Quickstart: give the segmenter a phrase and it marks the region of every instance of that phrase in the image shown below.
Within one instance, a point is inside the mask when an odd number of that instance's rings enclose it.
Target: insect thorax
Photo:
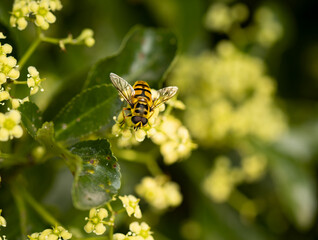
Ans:
[[[150,109],[148,102],[144,101],[137,101],[134,106],[133,109],[133,115],[138,116],[140,116],[147,117],[148,113],[149,115]]]

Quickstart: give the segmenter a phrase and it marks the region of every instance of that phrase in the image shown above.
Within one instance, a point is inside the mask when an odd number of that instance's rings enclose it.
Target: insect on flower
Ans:
[[[123,98],[127,101],[128,105],[127,107],[122,109],[122,111],[124,118],[121,123],[121,127],[125,122],[126,117],[130,117],[135,129],[136,130],[145,126],[147,126],[149,120],[152,116],[154,112],[154,109],[161,105],[163,103],[167,101],[174,96],[177,92],[178,88],[174,86],[163,88],[158,91],[158,95],[153,99],[149,85],[144,81],[136,81],[134,85],[132,86],[125,80],[114,73],[110,73],[110,78],[113,84]],[[129,111],[129,115],[125,115],[125,111]]]

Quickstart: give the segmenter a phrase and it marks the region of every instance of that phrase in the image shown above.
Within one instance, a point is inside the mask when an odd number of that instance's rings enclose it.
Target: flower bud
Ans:
[[[6,45],[5,43],[2,47],[2,51],[6,54],[10,54],[12,51],[12,46],[11,45],[6,43]]]
[[[91,37],[87,38],[86,37],[85,41],[84,41],[86,46],[91,47],[95,44],[95,39]]]
[[[23,30],[27,27],[28,23],[25,18],[19,18],[17,21],[18,28],[19,30]]]
[[[135,133],[135,137],[138,142],[141,142],[145,139],[146,133],[144,130],[140,129],[138,129]]]
[[[10,95],[8,91],[1,91],[0,94],[0,101],[8,100],[10,97]]]

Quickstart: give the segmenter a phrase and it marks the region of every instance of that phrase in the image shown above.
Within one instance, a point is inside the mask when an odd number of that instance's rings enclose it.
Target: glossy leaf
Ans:
[[[116,194],[120,186],[120,169],[116,159],[112,154],[110,149],[110,145],[107,140],[98,140],[92,141],[79,142],[70,148],[71,153],[79,156],[82,160],[82,170],[76,173],[72,190],[73,202],[76,207],[80,209],[89,209],[104,204],[111,199],[114,194]]]
[[[152,88],[160,88],[162,83],[161,80],[172,62],[177,52],[177,40],[175,35],[171,31],[160,29],[146,28],[136,27],[129,33],[124,41],[123,41],[121,49],[118,54],[104,59],[98,62],[91,70],[86,83],[86,87],[89,87],[105,83],[111,83],[108,75],[112,72],[122,77],[132,84],[137,80],[147,81]]]
[[[54,121],[56,134],[56,139],[59,141],[76,142],[81,137],[97,131],[103,127],[109,127],[114,123],[113,118],[118,112],[120,108],[120,104],[115,104],[118,100],[118,95],[113,86],[100,85],[85,90],[72,99],[59,114]]]
[[[317,211],[316,192],[316,185],[313,176],[309,172],[305,170],[303,166],[292,159],[283,155],[277,154],[271,154],[270,169],[273,176],[274,182],[276,186],[277,194],[281,203],[282,208],[284,209],[288,216],[294,223],[297,227],[303,230],[312,226]]]
[[[268,146],[261,142],[257,142],[254,138],[253,145],[258,150],[264,153],[267,157],[269,161],[269,170],[272,176],[276,192],[282,208],[295,226],[302,230],[307,229],[312,226],[317,211],[316,190],[316,184],[312,173],[305,166],[304,162],[299,161],[283,151],[279,144]]]
[[[46,122],[39,130],[37,134],[37,140],[45,146],[49,155],[54,156],[58,156],[64,159],[74,177],[72,192],[74,206],[80,209],[87,209],[101,205],[110,200],[120,187],[120,169],[116,159],[112,154],[110,149],[110,145],[107,140],[86,141],[77,143],[68,149],[64,148],[60,143],[54,140],[54,128],[52,122]]]
[[[35,138],[38,130],[42,125],[42,116],[40,111],[36,104],[35,104],[31,102],[25,102],[20,106],[18,110],[21,112],[21,120],[23,125],[31,136]]]

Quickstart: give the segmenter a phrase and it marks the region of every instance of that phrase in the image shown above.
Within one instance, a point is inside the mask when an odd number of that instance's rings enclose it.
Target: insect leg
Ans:
[[[131,108],[124,108],[122,109],[123,119],[121,123],[120,122],[120,127],[122,127],[122,126],[125,122],[126,117],[130,117],[131,115],[131,113],[126,116],[125,113],[126,110],[131,111]]]
[[[152,127],[150,123],[149,124],[149,119],[153,116],[154,112],[155,111],[152,111],[150,116],[148,118],[148,124],[151,128]]]

